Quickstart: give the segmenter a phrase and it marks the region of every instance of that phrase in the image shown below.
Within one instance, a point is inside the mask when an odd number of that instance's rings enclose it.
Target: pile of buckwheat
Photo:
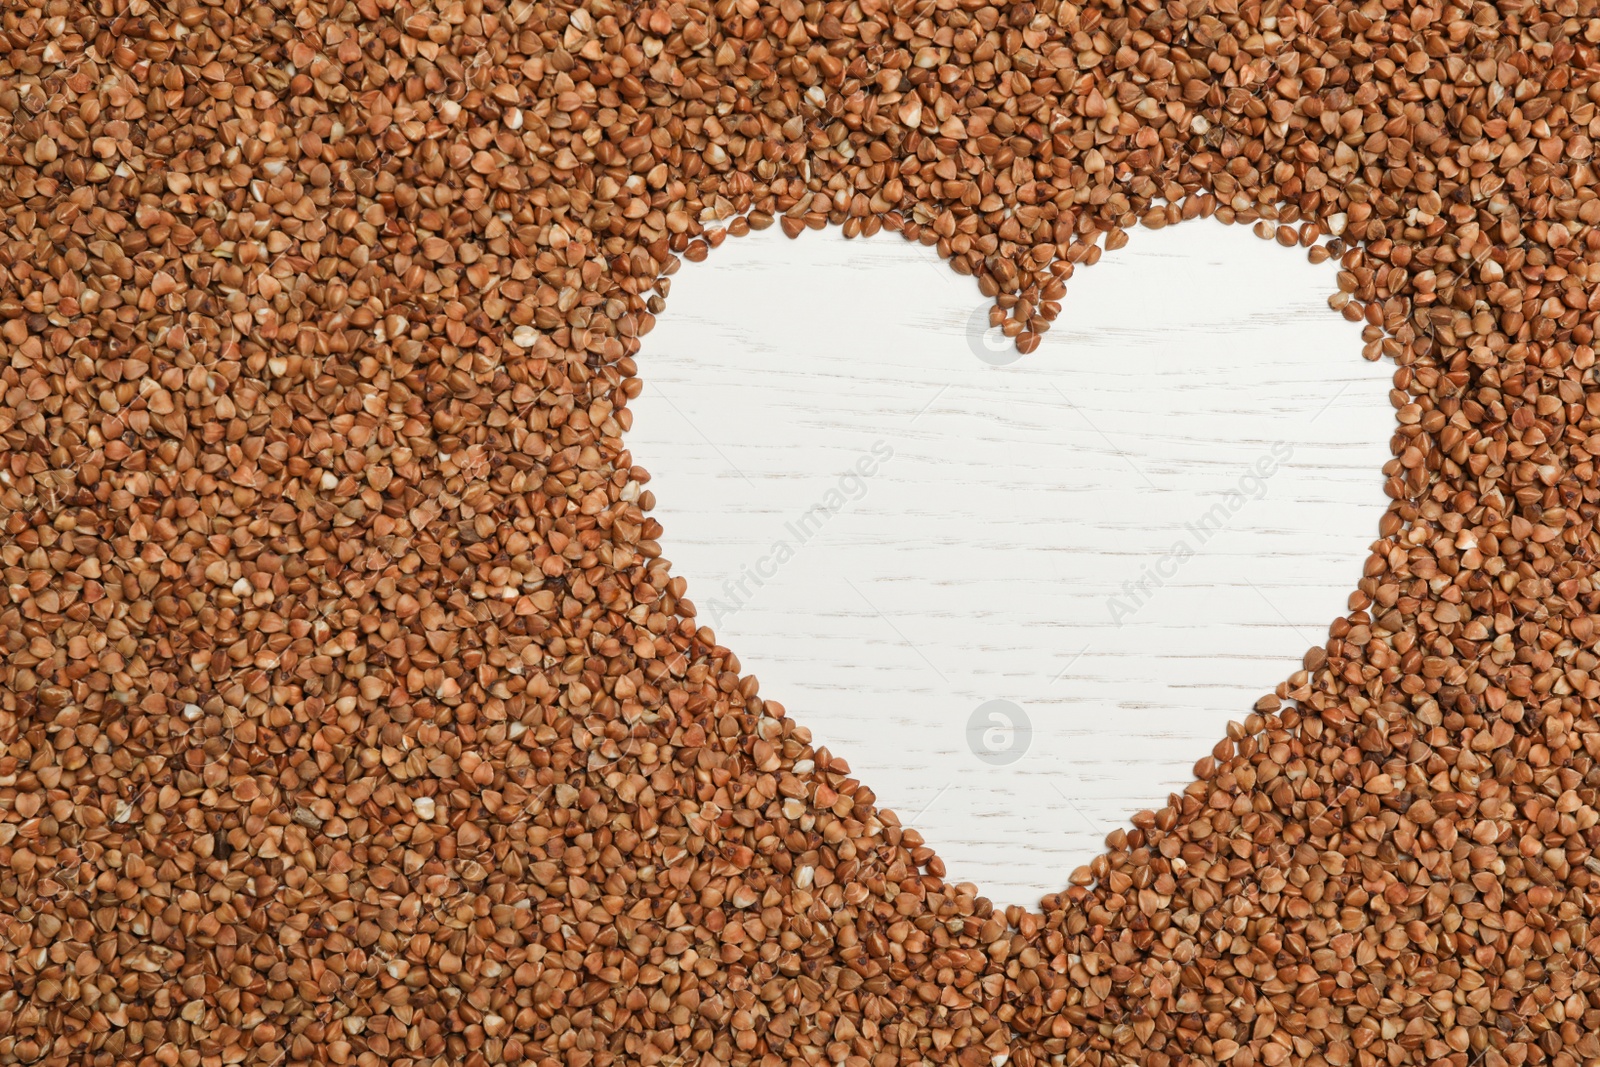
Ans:
[[[0,1064],[574,1067],[1122,1065],[1570,1067],[1600,1063],[1600,816],[1595,325],[1600,296],[1596,3],[1269,1],[715,0],[546,2],[4,0],[0,34]],[[660,551],[647,475],[625,446],[649,333],[679,265],[752,228],[891,230],[935,248],[995,301],[993,320],[1028,353],[1060,310],[1067,280],[1128,231],[1212,215],[1343,265],[1333,309],[1366,325],[1366,358],[1392,360],[1397,424],[1383,486],[1391,501],[1346,619],[1195,768],[1195,783],[1107,838],[1106,851],[1036,912],[991,907],[773,702],[704,626]]]

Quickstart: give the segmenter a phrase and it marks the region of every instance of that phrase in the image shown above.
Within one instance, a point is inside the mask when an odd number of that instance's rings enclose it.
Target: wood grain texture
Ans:
[[[1335,272],[1235,228],[1200,222],[1133,236],[1129,245],[1071,279],[1061,318],[1035,354],[997,367],[975,284],[895,235],[847,242],[834,230],[787,242],[775,230],[728,242],[703,265],[686,264],[639,359],[645,385],[629,440],[635,462],[652,472],[663,546],[700,614],[776,699],[938,850],[953,880],[975,882],[995,903],[1034,905],[1100,850],[1106,833],[1190,782],[1192,764],[1290,672],[1346,607],[1384,507],[1381,472],[1393,423],[1387,366],[1362,360],[1359,330],[1326,308]],[[1022,709],[1013,731],[977,708],[996,699]]]

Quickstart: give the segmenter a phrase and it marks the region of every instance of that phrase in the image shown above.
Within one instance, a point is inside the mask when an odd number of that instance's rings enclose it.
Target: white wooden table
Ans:
[[[1384,507],[1380,468],[1389,456],[1391,366],[1363,361],[1359,331],[1326,307],[1335,272],[1232,226],[1199,221],[1133,238],[1070,281],[1062,315],[1037,352],[1017,360],[971,324],[984,306],[975,285],[895,235],[847,242],[833,229],[788,241],[775,229],[726,242],[704,265],[685,264],[639,360],[645,385],[629,440],[635,461],[652,472],[664,550],[706,623],[779,702],[937,849],[954,881],[974,881],[995,903],[1034,906],[1101,850],[1104,834],[1189,783],[1193,763],[1287,675],[1347,605]]]

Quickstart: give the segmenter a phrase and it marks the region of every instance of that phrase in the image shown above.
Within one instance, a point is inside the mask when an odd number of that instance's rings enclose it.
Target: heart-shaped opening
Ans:
[[[1071,278],[1062,316],[1036,352],[1022,358],[989,323],[977,290],[922,248],[889,236],[848,242],[833,229],[790,242],[773,230],[734,241],[674,278],[668,311],[644,344],[630,448],[650,471],[663,545],[699,614],[762,686],[939,852],[951,880],[974,882],[995,904],[1034,907],[1102,849],[1105,835],[1192,781],[1192,765],[1326,640],[1328,622],[1343,613],[1383,510],[1382,475],[1392,423],[1387,367],[1361,360],[1361,329],[1327,308],[1337,270],[1215,221],[1133,234],[1131,243]]]

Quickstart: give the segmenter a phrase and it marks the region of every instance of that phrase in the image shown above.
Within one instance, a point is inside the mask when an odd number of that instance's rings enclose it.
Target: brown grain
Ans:
[[[540,2],[11,0],[0,17],[0,1064],[823,1064],[1116,1064],[1572,1066],[1600,1061],[1595,935],[1600,733],[1597,729],[1595,288],[1600,256],[1594,13],[1570,1],[1538,5],[936,0]],[[933,248],[995,304],[997,324],[1026,354],[1062,311],[1067,281],[1146,227],[1213,216],[1342,267],[1332,308],[1365,328],[1363,356],[1395,365],[1389,507],[1347,612],[1296,672],[1196,764],[1193,784],[1108,837],[1106,850],[1036,911],[992,908],[771,700],[704,626],[660,550],[648,475],[625,448],[641,350],[681,265],[752,229],[890,231]]]

